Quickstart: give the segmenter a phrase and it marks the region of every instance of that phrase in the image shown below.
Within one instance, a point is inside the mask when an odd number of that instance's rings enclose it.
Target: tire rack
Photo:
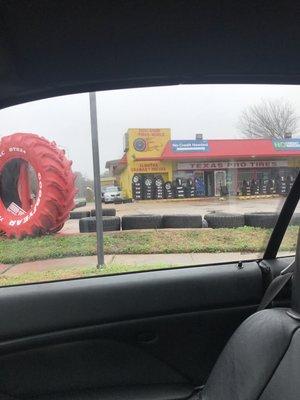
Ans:
[[[164,183],[163,178],[159,175],[154,178],[154,198],[159,200],[164,198]]]
[[[171,182],[167,182],[164,184],[165,198],[168,199],[173,199],[174,197],[173,187]]]
[[[132,192],[133,198],[137,200],[141,200],[143,199],[142,184],[142,176],[140,175],[134,175],[132,181]]]
[[[174,183],[175,190],[174,188],[175,196],[177,198],[185,198],[185,190],[182,184],[182,180],[181,178],[177,178]]]
[[[146,200],[152,200],[154,197],[154,180],[152,176],[147,175],[143,177],[143,199]],[[151,181],[151,184],[147,184],[147,183]]]

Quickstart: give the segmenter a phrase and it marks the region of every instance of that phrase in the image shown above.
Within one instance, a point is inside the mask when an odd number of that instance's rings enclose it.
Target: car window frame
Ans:
[[[275,259],[276,258],[281,244],[285,234],[295,210],[299,201],[300,195],[300,170],[297,176],[291,189],[284,203],[276,223],[274,229],[273,229],[267,245],[262,259],[265,260]]]

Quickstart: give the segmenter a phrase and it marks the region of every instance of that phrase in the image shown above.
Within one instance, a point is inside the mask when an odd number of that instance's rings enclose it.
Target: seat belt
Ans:
[[[259,311],[263,310],[269,306],[278,294],[283,289],[293,276],[293,272],[295,264],[295,260],[289,264],[284,270],[282,270],[279,276],[272,280],[264,294],[264,295],[258,307],[258,311]]]

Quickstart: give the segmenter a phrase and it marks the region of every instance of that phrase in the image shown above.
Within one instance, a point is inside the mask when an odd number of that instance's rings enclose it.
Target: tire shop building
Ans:
[[[129,129],[124,136],[124,156],[115,163],[112,172],[126,197],[142,199],[197,197],[209,197],[229,195],[240,196],[278,194],[285,195],[289,190],[299,170],[300,164],[300,139],[283,139],[279,140],[263,139],[185,140],[171,140],[171,129]]]

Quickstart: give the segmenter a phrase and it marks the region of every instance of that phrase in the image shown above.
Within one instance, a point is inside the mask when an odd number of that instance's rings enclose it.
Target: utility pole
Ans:
[[[95,203],[96,217],[97,246],[97,267],[99,268],[104,266],[104,255],[103,232],[102,202],[101,189],[100,164],[98,137],[97,109],[96,96],[96,92],[89,92],[90,110],[91,132],[92,144],[93,162],[94,184]]]

